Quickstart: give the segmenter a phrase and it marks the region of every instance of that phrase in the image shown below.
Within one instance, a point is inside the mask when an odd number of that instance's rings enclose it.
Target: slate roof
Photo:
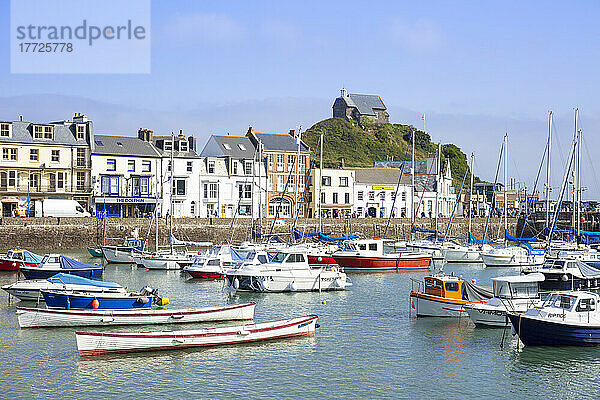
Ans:
[[[255,155],[255,147],[249,138],[245,136],[217,135],[212,135],[205,146],[200,155],[202,157],[210,157],[229,156],[235,159],[253,159]]]
[[[158,158],[160,155],[153,145],[136,137],[101,135],[94,135],[95,145],[93,154],[116,155],[127,155]]]
[[[171,135],[165,135],[163,136],[153,136],[152,142],[160,156],[165,157],[170,157],[171,153],[171,150],[163,150],[156,145],[159,140],[169,141],[170,142],[172,138]],[[184,152],[179,151],[174,149],[173,153],[173,157],[178,158],[199,158],[195,151],[189,149],[189,142],[185,139],[188,144],[188,151]],[[183,140],[182,138],[175,134],[175,141],[179,140]]]
[[[415,161],[415,175],[437,174],[437,169],[436,158],[428,158],[427,161]],[[406,164],[404,167],[404,171],[410,173],[411,161],[374,161],[374,167],[379,168],[401,168],[402,164]],[[442,160],[441,165],[441,171],[444,172],[447,165],[446,160]]]
[[[360,184],[373,185],[396,185],[400,176],[400,170],[395,168],[351,168],[351,170],[355,171],[355,182]],[[403,172],[401,184],[410,184],[411,180],[410,175]]]
[[[15,143],[59,145],[88,146],[87,139],[81,140],[76,140],[76,124],[69,121],[65,121],[50,123],[15,121],[2,121],[12,123],[12,138],[0,137],[0,142],[5,143]],[[42,139],[37,139],[33,137],[33,125],[52,125],[54,128],[54,140]],[[89,128],[89,132],[93,133],[92,122],[87,122]]]
[[[356,107],[361,115],[368,115],[375,116],[376,114],[375,109],[386,110],[386,108],[380,96],[375,95],[355,94],[350,94],[342,98],[346,103],[350,107]]]
[[[252,133],[263,143],[265,150],[298,151],[298,146],[296,142],[296,138],[289,134],[271,133],[266,133],[253,131]],[[301,140],[301,152],[310,152],[310,148],[303,142]]]

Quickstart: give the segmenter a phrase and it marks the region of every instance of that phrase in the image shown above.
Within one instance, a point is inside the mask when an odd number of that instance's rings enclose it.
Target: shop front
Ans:
[[[96,197],[94,200],[95,208],[94,208],[96,215],[105,215],[110,218],[128,218],[151,217],[156,207],[156,198],[130,197]]]

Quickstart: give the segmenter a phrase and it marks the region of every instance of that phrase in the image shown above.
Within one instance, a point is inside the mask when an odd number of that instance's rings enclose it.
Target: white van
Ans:
[[[35,200],[35,217],[89,217],[92,215],[84,209],[76,200],[68,199],[45,199],[43,200]]]

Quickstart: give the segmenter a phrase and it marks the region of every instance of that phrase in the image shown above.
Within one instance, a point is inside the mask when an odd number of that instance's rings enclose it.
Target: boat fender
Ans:
[[[148,297],[144,296],[140,297],[135,301],[141,304],[145,304],[149,302],[151,300]]]
[[[568,277],[565,273],[561,278],[563,282],[564,280],[564,282],[568,281]]]
[[[320,262],[322,261],[322,257],[320,255],[318,258],[319,263]]]
[[[93,299],[92,304],[92,308],[94,309],[98,309],[99,307],[99,301],[97,299]]]
[[[236,277],[233,281],[233,286],[236,290],[239,289],[239,282],[237,278]]]
[[[511,323],[511,334],[512,336],[516,335],[517,332],[516,331],[513,325]]]
[[[225,283],[227,287],[231,287],[232,285],[230,280],[229,277],[226,277],[225,279]]]
[[[290,290],[292,291],[296,291],[297,288],[294,281],[292,281],[289,286]]]

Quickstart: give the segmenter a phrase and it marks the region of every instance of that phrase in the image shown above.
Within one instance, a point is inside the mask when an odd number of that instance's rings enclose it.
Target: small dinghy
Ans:
[[[253,320],[255,303],[246,303],[223,306],[202,307],[182,309],[120,310],[73,310],[51,309],[17,307],[17,314],[20,328],[53,327],[92,326],[121,325],[164,324],[208,322],[210,321]]]
[[[126,309],[149,308],[155,303],[161,306],[168,304],[168,298],[160,298],[157,294],[158,291],[149,287],[145,287],[138,293],[131,292],[119,293],[97,293],[84,291],[64,290],[40,291],[48,308],[79,309]]]
[[[101,277],[103,272],[103,267],[100,265],[87,264],[60,254],[46,254],[43,258],[39,266],[22,266],[20,269],[26,279],[46,279],[58,273],[63,273],[76,275],[88,278]]]
[[[43,290],[47,291],[54,290],[71,290],[84,291],[94,293],[103,293],[107,292],[118,293],[125,293],[127,290],[117,283],[94,280],[75,275],[59,273],[47,279],[19,281],[9,285],[2,286],[2,289],[11,295],[25,301],[32,301],[43,300],[40,291]]]
[[[600,300],[600,296],[595,293],[580,291],[569,291],[565,292],[556,292],[549,294],[540,307],[531,308],[522,314],[507,313],[512,325],[512,331],[518,335],[522,343],[526,346],[585,346],[600,345],[600,311],[598,307]]]
[[[149,351],[181,349],[211,346],[228,345],[268,340],[304,336],[314,336],[317,325],[318,316],[314,315],[263,323],[191,330],[171,331],[127,332],[76,332],[77,347],[81,356],[90,356],[107,354]]]

